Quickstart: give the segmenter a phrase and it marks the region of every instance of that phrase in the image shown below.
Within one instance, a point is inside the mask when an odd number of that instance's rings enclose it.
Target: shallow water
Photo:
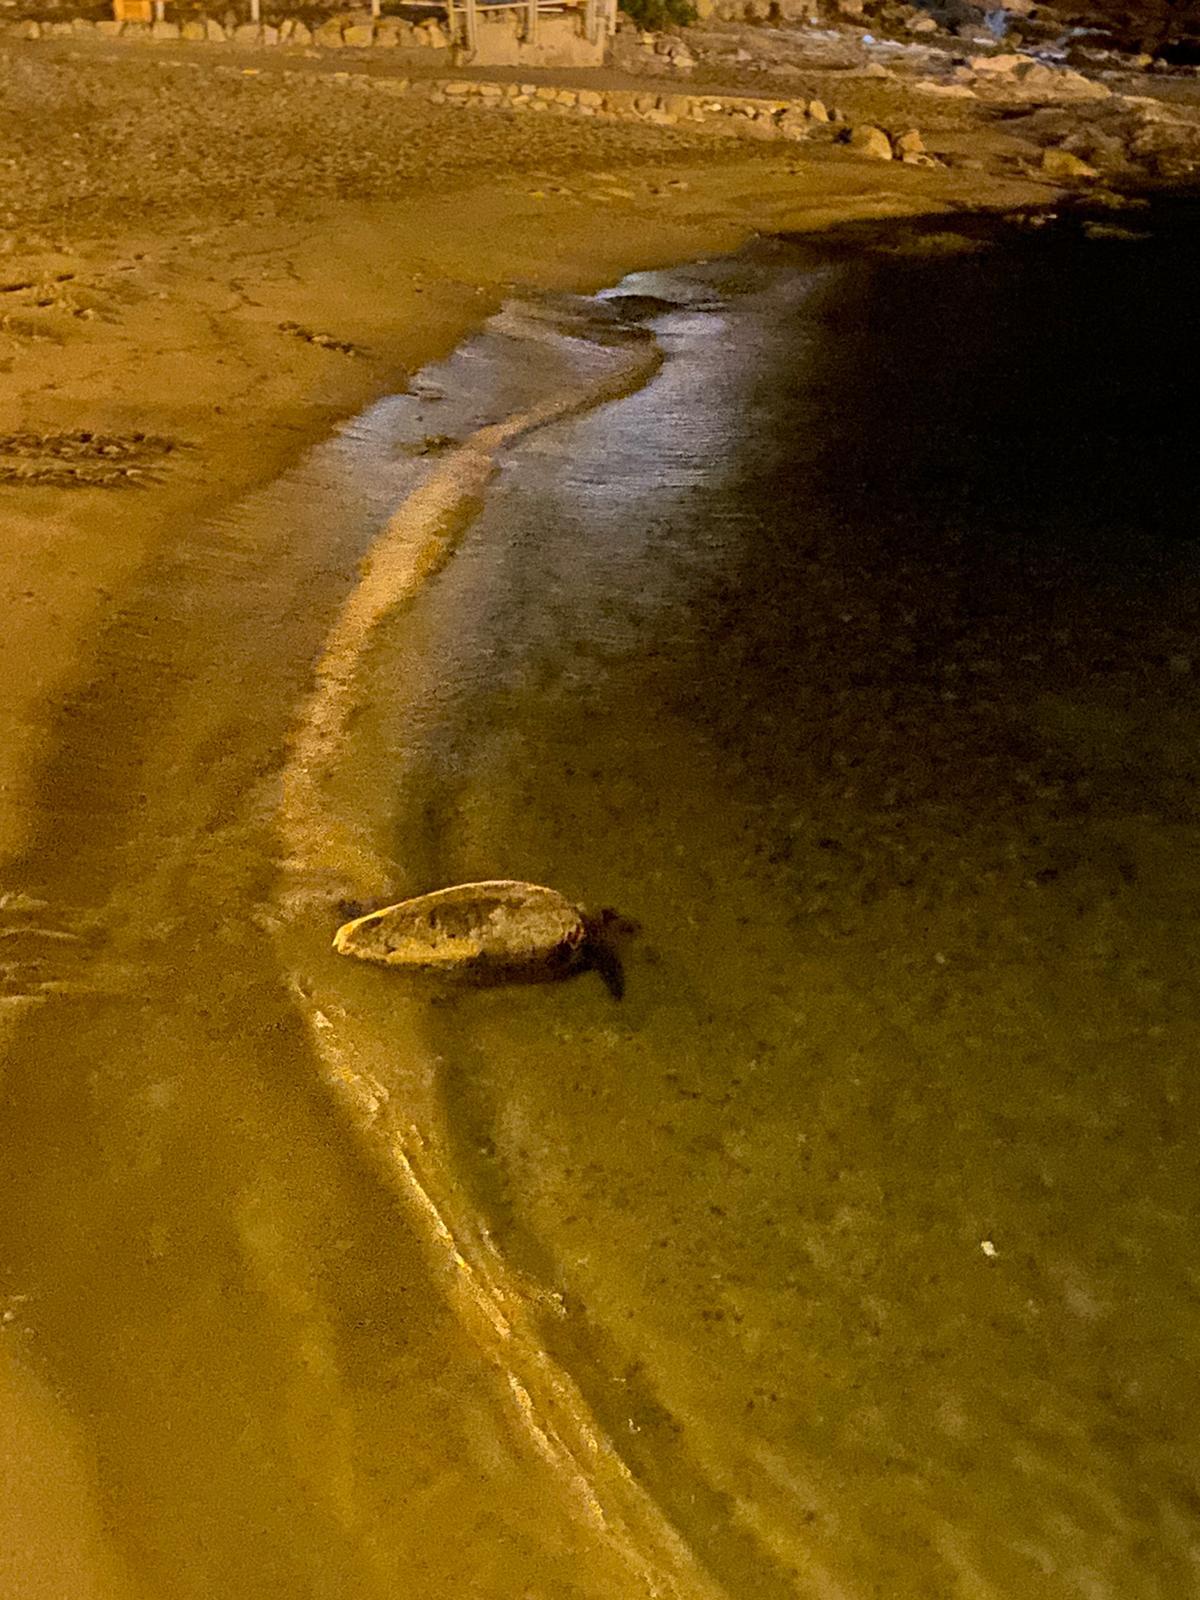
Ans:
[[[964,224],[957,250],[908,228],[809,245],[765,241],[741,257],[622,285],[678,304],[652,318],[663,366],[626,397],[479,445],[481,429],[558,393],[572,406],[645,347],[589,343],[569,314],[504,323],[274,487],[130,598],[45,788],[54,834],[19,876],[86,945],[63,966],[84,988],[23,1017],[3,1087],[17,1148],[0,1240],[20,1359],[42,1375],[95,1449],[104,1523],[135,1584],[152,1594],[639,1594],[1173,1598],[1199,1589],[1196,1198],[1197,566],[1186,403],[1195,368],[1191,217],[1151,217],[1145,239],[1087,238],[1077,227]],[[391,895],[500,874],[532,878],[630,918],[620,1003],[593,973],[565,985],[479,991],[427,990],[327,954],[338,894]]]

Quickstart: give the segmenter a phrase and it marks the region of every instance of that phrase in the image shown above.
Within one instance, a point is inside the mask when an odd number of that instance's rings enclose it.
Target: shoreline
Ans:
[[[252,212],[224,228],[204,214],[124,233],[111,227],[13,230],[3,261],[8,289],[2,306],[8,358],[0,364],[0,435],[162,434],[180,444],[161,480],[125,490],[0,484],[0,514],[10,555],[1,599],[13,622],[0,656],[9,690],[0,713],[0,860],[22,849],[48,710],[86,673],[87,647],[139,570],[206,516],[272,478],[337,427],[455,347],[517,290],[591,292],[634,272],[733,250],[757,232],[817,231],[845,220],[942,212],[968,205],[1020,205],[1046,200],[1043,185],[967,172],[886,171],[844,155],[752,146],[651,130],[605,129],[609,146],[631,146],[625,164],[579,173],[572,169],[581,131],[557,127],[565,148],[558,173],[542,165],[488,182],[419,188],[406,199],[356,200]],[[499,119],[478,111],[479,126]]]

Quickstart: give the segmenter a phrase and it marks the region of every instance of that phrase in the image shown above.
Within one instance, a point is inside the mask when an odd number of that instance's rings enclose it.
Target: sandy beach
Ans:
[[[261,775],[253,745],[283,746],[290,706],[356,573],[351,550],[324,559],[316,529],[243,575],[230,553],[193,540],[379,397],[403,392],[414,374],[451,351],[514,293],[597,290],[627,273],[732,252],[755,234],[820,231],[845,221],[1046,205],[1059,192],[1017,159],[1005,125],[947,101],[924,119],[948,160],[928,169],[862,161],[850,150],[715,139],[701,132],[451,108],[354,92],[355,67],[315,61],[75,47],[58,40],[0,51],[0,609],[0,907],[19,921],[30,861],[45,869],[56,827],[84,841],[77,907],[144,841],[183,841],[192,818]],[[84,1423],[66,1410],[20,1350],[0,1352],[0,1597],[129,1600],[139,1586],[106,1536],[113,1506]],[[219,1081],[229,1055],[199,1001],[210,979],[228,1018],[249,995],[272,1064],[300,1050],[270,963],[243,940],[195,956],[196,1053]],[[577,1530],[550,1549],[517,1550],[503,1579],[478,1572],[472,1593],[516,1596],[523,1571],[573,1574],[547,1595],[641,1593],[603,1542]],[[270,1216],[245,1203],[243,1250],[260,1252],[281,1320],[305,1326],[291,1357],[316,1369],[324,1358],[305,1288],[307,1239],[275,1240]],[[71,718],[77,705],[103,729],[126,708],[147,746],[110,767],[71,761]],[[252,907],[259,884],[245,879],[250,843],[236,869],[203,859],[205,910]],[[913,102],[893,86],[859,80],[838,90],[853,119],[916,117]],[[346,1208],[370,1206],[299,1110],[295,1141]],[[431,1312],[407,1381],[433,1384],[455,1336]],[[319,1489],[336,1540],[368,1546],[349,1493],[332,1480]],[[0,1046],[23,1025],[30,997],[14,968],[0,1008]],[[274,584],[286,625],[257,641],[252,583]],[[524,1526],[535,1527],[541,1479],[496,1449],[497,1474],[525,1484]],[[144,680],[123,641],[118,675],[104,641],[132,619],[140,630]],[[323,1452],[322,1412],[296,1401],[295,1437]],[[218,742],[246,706],[245,750],[228,753]],[[268,1538],[287,1544],[288,1507],[272,1506]],[[197,690],[171,703],[177,676],[198,662]],[[425,1595],[457,1592],[440,1568],[425,1574]],[[63,1148],[85,1163],[94,1152],[68,1125]],[[361,1592],[389,1593],[382,1557]],[[182,638],[196,651],[175,670],[171,655]],[[195,571],[195,592],[171,588],[176,574]],[[52,870],[66,899],[71,860]],[[312,1594],[341,1592],[332,1556],[327,1585]],[[123,832],[142,807],[158,821]],[[229,611],[228,658],[215,618]],[[286,1248],[295,1250],[295,1279],[281,1273]],[[487,1413],[487,1382],[467,1404]],[[477,1525],[486,1528],[490,1502],[481,1490]],[[78,794],[61,786],[74,770],[84,778]]]

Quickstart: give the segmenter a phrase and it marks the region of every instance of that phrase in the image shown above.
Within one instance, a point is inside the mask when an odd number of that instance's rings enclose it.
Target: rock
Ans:
[[[1071,152],[1060,148],[1050,147],[1043,151],[1041,159],[1041,168],[1044,174],[1057,179],[1070,180],[1088,180],[1098,177],[1096,169]]]
[[[207,41],[217,43],[224,42],[227,36],[226,31],[221,22],[211,18],[204,19],[205,36]]]
[[[177,40],[181,38],[181,30],[177,23],[164,20],[155,20],[151,26],[151,35],[155,40],[164,41]]]
[[[236,29],[233,36],[235,43],[246,46],[256,46],[260,43],[261,35],[260,25],[252,22],[240,24]]]
[[[123,22],[112,19],[102,19],[95,24],[95,30],[101,37],[110,38],[119,37],[123,29]]]
[[[933,17],[926,14],[914,17],[906,23],[907,31],[913,34],[929,34],[937,31],[937,22]]]
[[[1030,62],[1018,69],[1015,75],[1017,81],[1026,92],[1052,95],[1056,92],[1059,76],[1053,69],[1042,63]]]
[[[979,74],[988,75],[998,75],[1012,73],[1026,59],[1016,54],[999,54],[991,56],[976,56],[969,58],[968,64],[971,70]]]
[[[263,46],[270,47],[278,45],[280,41],[280,31],[276,26],[269,24],[263,24],[261,31],[261,42]]]
[[[1073,70],[1066,70],[1056,74],[1058,93],[1076,98],[1106,98],[1112,95],[1108,86]]]
[[[205,22],[201,19],[194,18],[186,21],[182,24],[182,37],[185,41],[194,42],[205,42],[207,38]]]
[[[914,90],[943,98],[966,99],[977,99],[971,87],[961,84],[942,83],[930,80],[922,80],[913,84]]]
[[[813,121],[819,123],[828,123],[830,119],[829,113],[824,103],[818,99],[808,101],[807,108],[807,115]]]
[[[792,140],[802,140],[809,136],[811,123],[802,111],[790,110],[783,114],[776,125],[778,131],[782,137]]]
[[[1080,157],[1091,165],[1112,168],[1127,165],[1125,146],[1117,135],[1099,128],[1085,128],[1063,140],[1058,148]]]
[[[898,136],[893,142],[895,152],[903,158],[911,154],[925,153],[925,146],[921,134],[916,130],[910,130]]]
[[[291,45],[306,47],[310,46],[314,43],[312,30],[302,21],[296,20],[288,40]]]
[[[351,48],[369,48],[373,43],[373,27],[369,24],[352,24],[345,27],[342,31],[342,41],[345,46]]]
[[[500,880],[459,885],[409,899],[351,920],[337,930],[333,947],[340,954],[385,966],[485,981],[507,977],[546,978],[564,976],[585,964],[593,925],[583,910],[552,889],[519,881]]]
[[[330,21],[321,25],[314,34],[314,43],[323,48],[332,48],[339,49],[343,47],[342,29],[340,24],[335,21]]]
[[[863,157],[876,160],[891,161],[893,157],[893,150],[887,134],[879,127],[863,123],[852,128],[848,142],[850,147]]]

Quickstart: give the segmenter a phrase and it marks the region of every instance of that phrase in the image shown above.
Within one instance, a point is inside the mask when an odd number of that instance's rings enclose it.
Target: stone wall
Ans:
[[[70,20],[29,19],[0,23],[0,36],[30,39],[91,35],[134,42],[163,43],[179,42],[231,44],[252,48],[285,46],[339,50],[419,50],[423,52],[458,50],[445,24],[433,18],[415,24],[396,17],[335,17],[314,27],[297,17],[269,23],[246,22],[232,27],[213,17],[199,15],[180,20],[149,21],[75,18]],[[531,67],[596,67],[602,64],[605,45],[604,37],[588,40],[578,12],[540,18],[536,43],[525,43],[522,22],[513,10],[491,15],[479,25],[479,47],[472,59],[480,65],[525,65]]]

